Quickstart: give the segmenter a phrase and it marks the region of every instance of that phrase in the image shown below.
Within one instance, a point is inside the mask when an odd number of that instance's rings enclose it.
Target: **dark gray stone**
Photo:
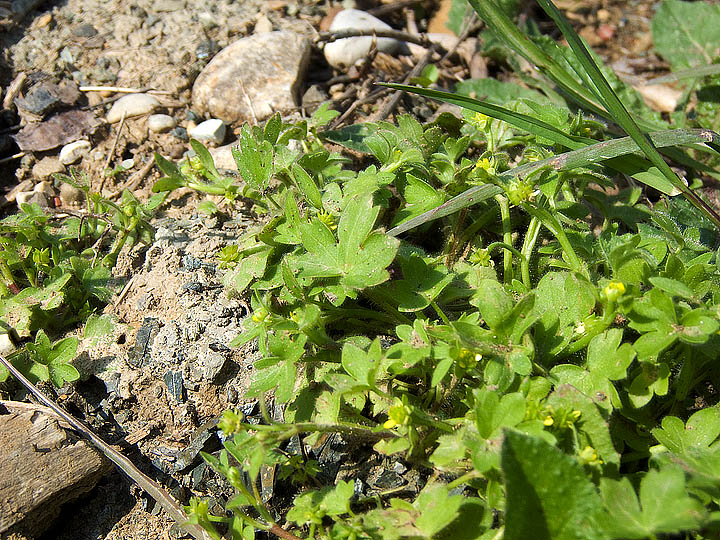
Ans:
[[[160,326],[158,319],[151,317],[144,318],[142,326],[137,330],[136,339],[133,349],[129,355],[128,362],[133,367],[139,368],[146,364],[150,357],[151,349],[151,344],[159,330]]]
[[[182,370],[172,371],[174,370],[170,370],[162,377],[165,383],[169,393],[178,403],[183,403],[186,399],[182,373]]]

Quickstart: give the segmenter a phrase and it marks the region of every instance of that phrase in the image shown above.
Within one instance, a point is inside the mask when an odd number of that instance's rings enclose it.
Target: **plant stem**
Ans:
[[[531,288],[531,284],[529,268],[530,264],[530,259],[540,231],[541,223],[537,217],[533,216],[530,221],[522,246],[521,251],[523,257],[521,263],[521,274],[524,285],[529,289]]]
[[[501,217],[501,221],[503,232],[503,240],[506,245],[511,246],[512,244],[512,233],[509,204],[507,197],[498,194],[495,198],[499,206]],[[503,254],[503,281],[505,284],[509,284],[513,278],[512,255],[510,251],[505,250]]]
[[[572,270],[581,274],[589,279],[589,275],[587,270],[579,258],[571,244],[563,228],[556,218],[551,213],[544,209],[526,202],[521,205],[531,216],[537,217],[544,226],[553,234],[560,244],[563,250],[565,256]]]
[[[371,289],[367,289],[362,292],[370,301],[376,304],[396,320],[404,324],[412,325],[412,321],[401,313],[394,307],[387,302]]]
[[[443,322],[448,325],[450,324],[450,320],[448,318],[439,306],[438,306],[436,302],[432,301],[430,305],[431,305]]]
[[[558,358],[566,357],[585,348],[593,338],[603,332],[611,325],[615,318],[615,301],[608,301],[602,319],[595,324],[593,326],[586,334],[576,341],[572,343],[563,351],[558,356]]]
[[[478,477],[478,473],[474,470],[472,470],[462,475],[456,479],[446,485],[447,489],[450,490],[468,481]]]

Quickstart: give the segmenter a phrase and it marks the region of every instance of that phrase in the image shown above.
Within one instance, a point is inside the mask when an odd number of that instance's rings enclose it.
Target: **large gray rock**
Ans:
[[[253,35],[240,39],[219,52],[198,76],[193,87],[192,95],[193,109],[220,119],[229,124],[266,119],[277,111],[283,112],[296,107],[299,101],[298,92],[308,64],[310,52],[310,41],[305,37],[287,30]]]
[[[373,37],[368,36],[341,39],[326,44],[324,48],[324,55],[330,65],[339,69],[346,69],[359,60],[366,57],[372,45]],[[350,29],[363,30],[392,30],[390,26],[381,20],[363,11],[354,9],[346,9],[336,14],[329,28],[331,32]],[[377,38],[377,51],[392,54],[396,52],[402,43],[398,40],[390,38]]]

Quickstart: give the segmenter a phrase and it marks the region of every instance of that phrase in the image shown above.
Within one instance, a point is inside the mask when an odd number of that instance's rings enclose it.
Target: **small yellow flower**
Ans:
[[[482,355],[479,353],[474,353],[468,349],[464,348],[461,348],[458,354],[457,361],[458,366],[463,369],[473,369],[482,359]]]
[[[269,314],[268,310],[264,307],[261,307],[261,308],[255,311],[251,317],[254,322],[259,323],[260,323],[266,320]]]
[[[388,411],[389,418],[383,425],[385,429],[391,429],[398,426],[405,425],[409,423],[412,410],[408,405],[397,399],[396,398],[395,403]]]
[[[325,224],[329,229],[333,231],[337,229],[337,225],[335,219],[333,215],[323,209],[317,215],[318,220]]]
[[[548,427],[553,425],[554,424],[554,420],[552,416],[553,415],[547,415],[543,421],[543,424]]]
[[[582,462],[586,464],[602,464],[603,462],[599,457],[596,450],[592,447],[588,445],[580,452],[579,457]]]
[[[495,163],[494,159],[490,159],[486,157],[479,160],[478,161],[475,166],[476,169],[481,169],[491,176],[496,174],[496,170]]]
[[[534,186],[526,183],[520,180],[516,180],[511,182],[506,189],[507,196],[511,204],[516,206],[524,202],[533,200],[534,196]]]
[[[475,113],[475,115],[469,119],[469,123],[474,126],[478,129],[482,130],[486,129],[491,120],[491,118],[484,114],[480,113]]]
[[[622,296],[626,291],[626,289],[623,283],[619,281],[611,281],[603,290],[603,292],[608,301],[613,302]]]

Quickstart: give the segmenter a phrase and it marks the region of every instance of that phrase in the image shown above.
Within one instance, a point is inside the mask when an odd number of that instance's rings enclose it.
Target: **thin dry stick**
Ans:
[[[415,35],[419,34],[417,25],[415,17],[415,12],[411,9],[404,10],[406,21],[406,27],[409,33]]]
[[[375,29],[363,30],[349,29],[332,32],[322,32],[317,35],[315,39],[316,42],[330,42],[351,37],[360,37],[364,36],[368,37],[375,36],[379,38],[391,38],[411,43],[434,50],[443,55],[447,51],[441,44],[431,41],[426,34],[421,34],[415,35],[407,32],[395,30]]]
[[[104,184],[107,177],[107,171],[109,167],[111,159],[115,153],[121,132],[124,126],[125,121],[127,113],[127,111],[124,111],[119,124],[114,142],[110,152],[109,153],[106,161],[104,166],[98,191],[101,195]]]
[[[445,52],[441,61],[445,60],[453,54],[461,42],[465,40],[468,36],[475,28],[473,16],[466,21],[464,28],[453,47],[448,51],[442,50]],[[394,110],[402,96],[403,91],[396,91],[377,117],[376,120],[383,120]],[[407,84],[411,79],[420,75],[422,71],[429,63],[432,57],[434,51],[430,50],[413,69],[404,81]]]
[[[121,292],[118,296],[114,302],[114,307],[117,307],[123,300],[130,290],[134,282],[135,278],[137,274],[134,274],[128,281],[123,288]]]
[[[24,84],[27,79],[27,75],[24,71],[19,73],[11,83],[6,92],[6,94],[3,100],[2,105],[4,109],[11,109],[13,106],[14,100],[18,95],[21,91]]]
[[[342,115],[328,127],[331,129],[336,129],[349,117],[356,108],[362,105],[373,101],[391,92],[391,89],[387,88],[383,88],[375,90],[364,98],[354,101]]]
[[[404,93],[401,91],[395,91],[391,97],[383,108],[373,120],[378,121],[383,120],[389,116],[396,107]],[[429,50],[424,57],[420,60],[406,77],[404,81],[407,84],[412,78],[417,77],[421,74],[423,69],[429,64],[435,51]]]
[[[172,95],[172,92],[169,91],[157,90],[149,88],[133,88],[109,86],[81,86],[78,90],[88,92],[94,91],[122,93],[147,93],[161,95]]]
[[[181,505],[154,480],[143,473],[126,457],[99,438],[88,426],[62,409],[53,401],[38,389],[0,353],[0,361],[17,380],[44,405],[48,407],[70,425],[78,432],[85,437],[130,478],[134,481],[160,505],[179,526],[198,540],[210,540],[209,535],[198,525],[187,523],[187,517]]]
[[[367,10],[367,14],[368,13],[376,17],[380,17],[394,11],[420,3],[421,0],[398,0],[398,1]]]
[[[19,152],[19,153],[0,159],[0,164],[3,164],[9,162],[13,160],[19,159],[25,156],[25,152]]]

